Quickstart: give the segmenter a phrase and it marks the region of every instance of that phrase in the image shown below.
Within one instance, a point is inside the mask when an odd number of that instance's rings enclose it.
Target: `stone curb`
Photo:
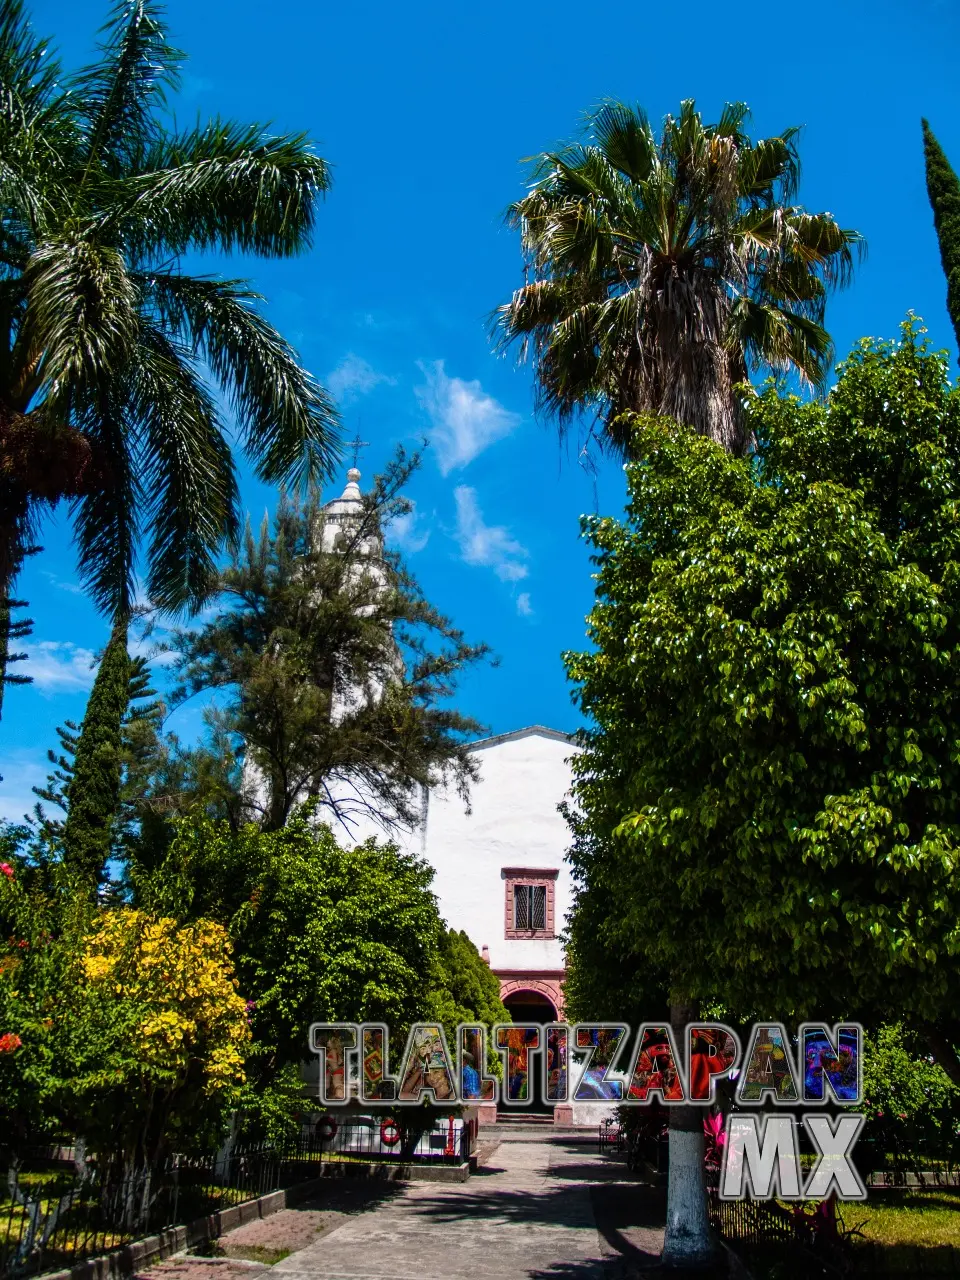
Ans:
[[[241,1203],[181,1226],[171,1227],[154,1235],[130,1243],[108,1253],[87,1259],[70,1268],[44,1274],[37,1280],[112,1280],[130,1275],[153,1262],[180,1252],[191,1246],[216,1238],[228,1231],[255,1219],[269,1216],[308,1196],[319,1187],[324,1178],[318,1177],[289,1188]]]
[[[307,1197],[330,1178],[345,1177],[398,1181],[465,1182],[470,1175],[469,1162],[454,1166],[428,1166],[350,1162],[331,1162],[321,1165],[321,1175],[304,1182],[231,1207],[181,1226],[172,1227],[102,1255],[84,1260],[71,1268],[45,1273],[36,1280],[115,1280],[129,1276],[152,1263],[219,1236],[252,1220],[269,1216]]]

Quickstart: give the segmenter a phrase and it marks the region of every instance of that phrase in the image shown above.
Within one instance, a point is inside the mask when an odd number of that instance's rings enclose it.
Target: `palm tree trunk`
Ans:
[[[695,1105],[672,1105],[669,1109],[669,1156],[666,1224],[661,1266],[674,1270],[697,1270],[706,1269],[716,1264],[716,1247],[709,1225],[704,1169],[703,1108]],[[685,1059],[685,1027],[699,1017],[699,1006],[677,1000],[670,1005],[670,1021],[681,1057]]]

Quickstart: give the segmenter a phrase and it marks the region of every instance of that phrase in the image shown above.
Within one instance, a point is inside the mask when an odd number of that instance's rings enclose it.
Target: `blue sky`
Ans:
[[[801,202],[863,232],[870,251],[853,287],[833,300],[827,317],[840,355],[862,334],[893,335],[908,308],[923,315],[935,344],[953,348],[934,233],[924,186],[919,117],[925,115],[960,169],[959,9],[948,0],[842,0],[805,18],[788,8],[755,14],[691,0],[679,9],[613,0],[598,10],[560,0],[508,4],[255,4],[250,0],[168,0],[167,13],[174,41],[190,54],[177,113],[184,122],[218,113],[309,133],[334,173],[311,253],[292,262],[208,262],[206,269],[249,275],[268,300],[268,314],[339,397],[348,433],[372,442],[361,462],[367,475],[387,458],[396,442],[431,438],[430,456],[411,489],[417,517],[402,533],[412,563],[430,598],[475,639],[488,641],[502,660],[467,677],[458,702],[497,733],[537,721],[568,730],[578,723],[559,661],[561,649],[580,646],[592,592],[588,555],[577,534],[583,511],[620,512],[623,475],[609,462],[593,478],[557,446],[554,428],[533,419],[530,373],[491,353],[485,316],[521,282],[518,247],[500,212],[523,188],[522,158],[576,134],[583,111],[607,95],[641,103],[655,121],[690,96],[711,119],[728,99],[750,103],[755,136],[803,124]],[[69,530],[62,515],[44,529],[45,552],[30,563],[20,585],[37,625],[29,647],[35,685],[8,691],[0,733],[0,815],[16,817],[30,804],[58,723],[82,717],[93,653],[106,641],[106,626],[78,591]],[[107,4],[35,0],[36,29],[55,38],[69,66],[87,59]],[[247,476],[243,501],[257,520],[275,497]],[[197,730],[196,713],[184,710],[170,725],[187,738]]]

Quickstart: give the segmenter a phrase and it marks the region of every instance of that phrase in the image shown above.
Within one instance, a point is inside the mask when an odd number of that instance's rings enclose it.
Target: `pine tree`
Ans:
[[[11,641],[19,641],[29,637],[33,630],[33,619],[13,618],[13,612],[26,607],[27,602],[0,594],[0,712],[2,712],[3,698],[6,685],[22,685],[32,683],[32,676],[9,672],[10,664],[26,660],[28,655],[23,652],[10,652]],[[16,564],[17,573],[26,558],[38,554],[43,548],[31,545],[19,549]]]
[[[152,690],[148,661],[140,656],[131,658],[126,710],[122,726],[120,808],[117,828],[127,828],[139,822],[139,815],[134,810],[144,788],[142,777],[153,769],[159,728],[165,709]],[[60,751],[48,750],[47,759],[52,768],[45,786],[31,788],[39,800],[27,819],[49,843],[62,848],[71,782],[74,776],[81,726],[70,719],[56,729]],[[43,804],[60,811],[62,816],[49,812]]]
[[[177,687],[170,704],[209,690],[221,690],[236,753],[242,754],[261,786],[245,788],[246,815],[266,830],[280,829],[300,802],[315,797],[324,812],[347,825],[368,816],[384,827],[411,826],[419,817],[420,789],[449,779],[464,796],[477,768],[465,745],[483,727],[448,704],[464,669],[488,656],[487,645],[466,643],[460,630],[430,604],[396,552],[382,550],[383,528],[412,509],[401,491],[420,460],[399,450],[367,495],[357,501],[334,544],[324,544],[328,518],[315,492],[304,505],[288,495],[281,500],[272,529],[265,521],[258,539],[251,530],[220,578],[221,611],[199,630],[175,633]]]
[[[960,349],[960,180],[931,130],[927,121],[922,119],[927,189],[934,216],[934,222],[938,238],[943,268],[947,281],[947,308],[953,325],[957,343]]]
[[[113,831],[119,809],[122,755],[122,726],[129,702],[131,663],[127,650],[127,620],[125,616],[117,620],[100,664],[77,741],[72,772],[66,792],[67,817],[63,830],[64,861],[78,879],[93,888],[103,882],[106,864],[110,856]]]

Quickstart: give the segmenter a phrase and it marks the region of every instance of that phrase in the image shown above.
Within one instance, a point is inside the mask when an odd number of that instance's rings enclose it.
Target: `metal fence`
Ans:
[[[22,1170],[8,1175],[6,1186],[0,1186],[0,1277],[23,1277],[71,1265],[79,1260],[115,1249],[136,1238],[204,1216],[316,1175],[322,1158],[322,1144],[309,1134],[279,1150],[263,1145],[234,1148],[228,1155],[200,1158],[174,1157],[158,1167],[135,1169],[119,1177],[91,1162],[78,1173],[74,1165],[54,1160],[27,1160]]]
[[[780,1275],[813,1280],[833,1280],[851,1274],[849,1253],[834,1235],[820,1236],[810,1216],[804,1213],[792,1213],[773,1201],[721,1200],[715,1187],[708,1190],[710,1222],[717,1234],[740,1252],[751,1265],[774,1265]]]
[[[938,1138],[919,1137],[908,1142],[898,1140],[898,1136],[884,1135],[877,1137],[866,1137],[858,1141],[854,1153],[854,1161],[868,1185],[881,1186],[960,1186],[960,1136],[948,1131]]]
[[[78,1173],[69,1149],[38,1151],[0,1186],[0,1280],[17,1280],[66,1267],[175,1225],[183,1224],[319,1175],[324,1164],[356,1162],[459,1164],[469,1159],[471,1131],[461,1120],[441,1122],[429,1130],[378,1118],[352,1117],[343,1124],[314,1126],[280,1149],[263,1144],[234,1147],[229,1153],[199,1158],[176,1156],[157,1168],[137,1169],[120,1178],[90,1162]]]

